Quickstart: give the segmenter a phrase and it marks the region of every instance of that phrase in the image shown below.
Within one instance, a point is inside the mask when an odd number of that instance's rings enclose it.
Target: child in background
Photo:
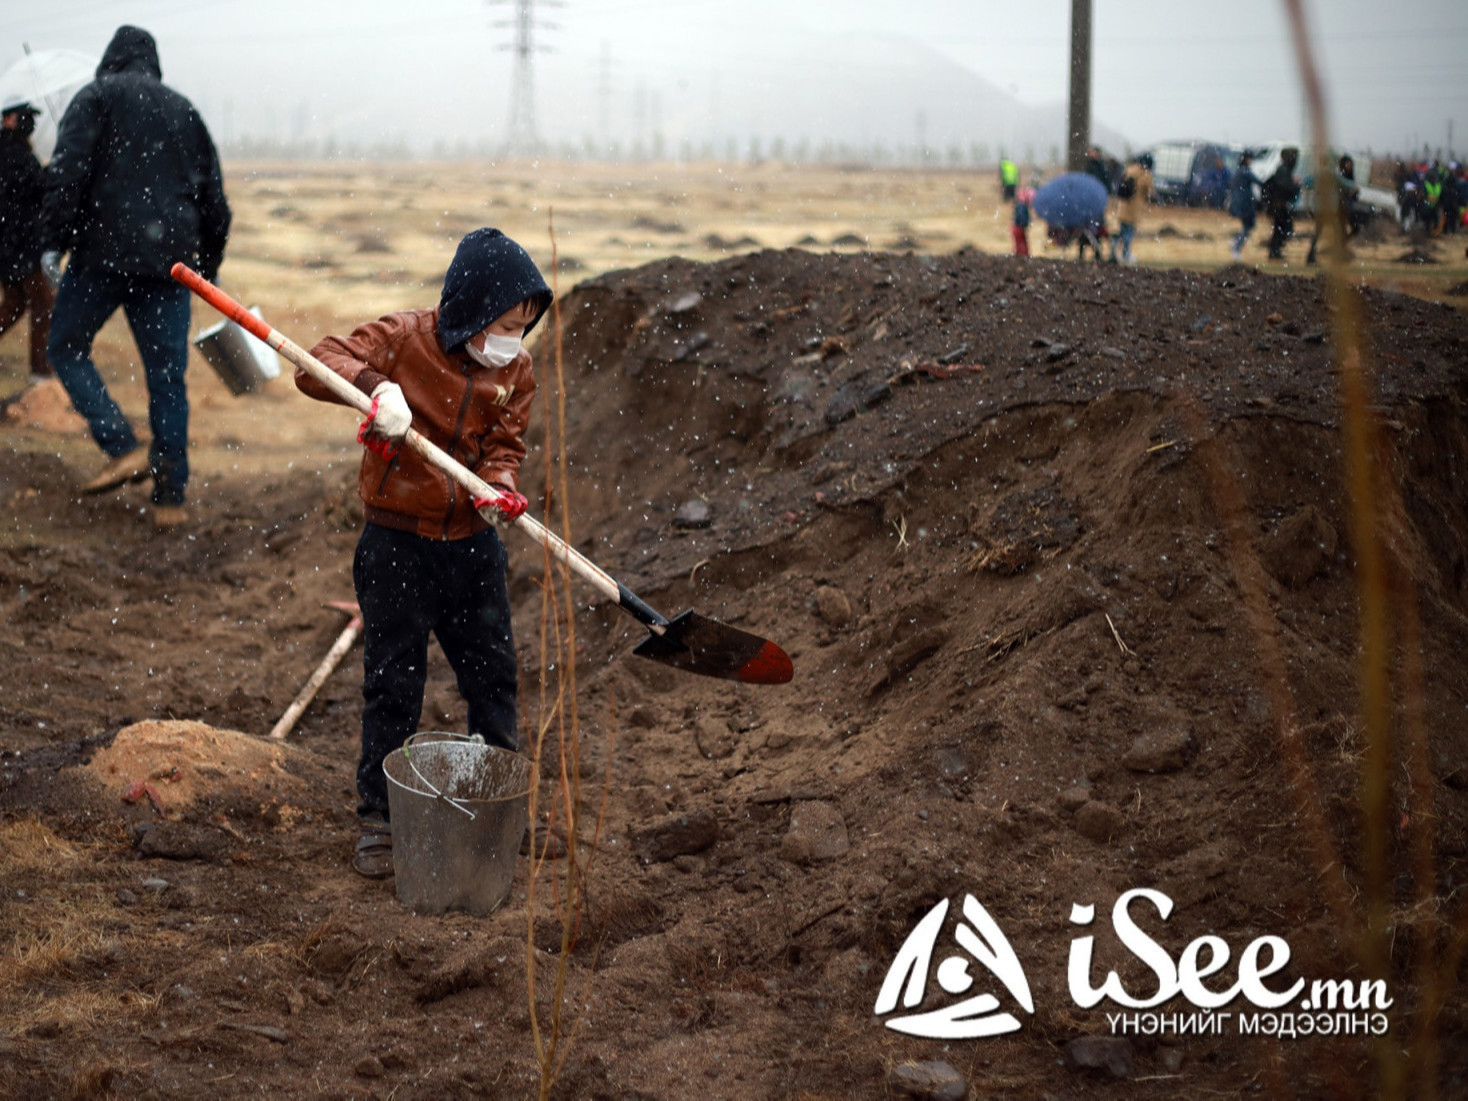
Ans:
[[[1025,257],[1030,255],[1027,236],[1027,232],[1031,219],[1030,200],[1033,195],[1033,189],[1025,188],[1018,191],[1014,201],[1012,232],[1015,255]]]
[[[429,634],[436,635],[468,706],[468,732],[497,747],[517,749],[517,670],[506,578],[507,556],[494,524],[513,522],[528,505],[516,490],[519,465],[526,452],[523,437],[535,388],[531,359],[520,343],[549,307],[552,293],[525,250],[496,229],[474,230],[461,241],[447,272],[438,308],[398,312],[359,326],[349,337],[325,337],[311,354],[374,400],[358,438],[366,446],[357,482],[366,517],[353,562],[353,580],[364,623],[364,706],[357,778],[359,829],[353,868],[371,879],[392,875],[391,834],[383,760],[417,730],[426,680]],[[496,499],[476,499],[402,442],[410,425],[503,494]],[[317,400],[337,401],[323,385],[298,368],[296,386]]]

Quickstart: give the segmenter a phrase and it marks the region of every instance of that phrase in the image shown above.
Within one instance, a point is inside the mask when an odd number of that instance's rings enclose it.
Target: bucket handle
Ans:
[[[417,768],[411,757],[409,748],[404,746],[404,759],[408,761],[410,767],[415,775],[434,795],[437,799],[450,805],[465,814],[472,820],[478,819],[476,813],[461,804],[458,800],[445,795],[430,782]]]

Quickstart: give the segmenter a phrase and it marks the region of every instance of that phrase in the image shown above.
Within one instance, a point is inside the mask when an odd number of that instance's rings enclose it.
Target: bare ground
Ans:
[[[1356,555],[1346,497],[1330,317],[1315,281],[1267,277],[1242,266],[1198,275],[992,258],[971,251],[935,256],[766,251],[706,264],[671,259],[583,282],[563,305],[575,541],[665,613],[688,607],[775,638],[796,660],[791,686],[760,689],[692,678],[627,655],[641,631],[613,608],[589,606],[577,616],[586,784],[610,775],[609,807],[570,977],[583,1017],[557,1092],[564,1097],[885,1097],[903,1060],[947,1060],[981,1096],[1377,1096],[1385,1073],[1365,1038],[1129,1037],[1123,1075],[1074,1068],[1074,1039],[1110,1033],[1103,1008],[1080,1010],[1065,986],[1072,902],[1098,906],[1097,980],[1110,967],[1141,992],[1148,973],[1101,929],[1122,891],[1152,886],[1177,904],[1169,922],[1142,921],[1172,954],[1207,932],[1233,948],[1274,933],[1294,949],[1286,978],[1363,978],[1352,930],[1365,910]],[[198,385],[216,461],[197,487],[198,519],[180,535],[153,535],[141,487],[96,500],[74,494],[97,459],[86,440],[16,427],[4,435],[0,759],[0,1091],[12,1095],[447,1097],[533,1095],[536,1080],[525,982],[525,868],[506,907],[489,918],[415,916],[349,870],[358,658],[328,683],[277,761],[260,762],[224,731],[264,734],[342,626],[323,601],[347,599],[357,524],[350,426],[275,383],[246,415]],[[1399,295],[1365,292],[1387,481],[1401,496],[1385,527],[1393,567],[1398,729],[1424,731],[1417,773],[1400,737],[1389,782],[1392,1046],[1412,1050],[1411,1095],[1465,1090],[1462,985],[1441,954],[1461,899],[1468,842],[1462,653],[1468,638],[1468,477],[1462,313]],[[872,1009],[888,965],[912,927],[938,900],[981,900],[1023,961],[1035,1002],[1031,1016],[990,983],[1024,1027],[1000,1039],[937,1042],[886,1030]],[[520,543],[511,568],[527,689],[535,677],[540,558]],[[463,726],[451,673],[435,650],[423,727]],[[342,438],[285,472],[262,457],[261,409],[280,440]],[[542,976],[553,966],[561,930],[542,900],[532,922]],[[174,719],[200,722],[147,751],[109,748]],[[1233,514],[1210,472],[1220,470],[1243,503]],[[142,780],[158,795],[125,803],[117,791]],[[550,411],[550,341],[538,353]]]

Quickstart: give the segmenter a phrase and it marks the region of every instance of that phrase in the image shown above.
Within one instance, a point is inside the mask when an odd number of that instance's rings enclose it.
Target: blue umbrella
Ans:
[[[1032,205],[1036,214],[1053,228],[1082,228],[1101,225],[1104,221],[1108,198],[1107,189],[1092,176],[1082,173],[1065,173],[1047,182],[1036,193]]]

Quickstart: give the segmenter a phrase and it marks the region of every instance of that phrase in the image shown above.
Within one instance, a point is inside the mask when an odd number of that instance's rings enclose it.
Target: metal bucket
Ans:
[[[451,742],[459,744],[485,744],[482,736],[444,731],[420,731],[406,738],[404,744],[405,748],[421,744],[443,742]]]
[[[278,353],[233,321],[225,320],[201,332],[194,338],[193,343],[235,396],[259,389],[264,383],[279,376],[281,368]],[[249,312],[261,319],[261,313],[258,307],[250,307]]]
[[[440,913],[455,909],[482,916],[496,910],[510,894],[517,857],[528,819],[528,799],[531,771],[530,761],[500,747],[450,739],[413,741],[388,755],[384,763],[388,787],[396,893],[403,905],[422,913]]]

